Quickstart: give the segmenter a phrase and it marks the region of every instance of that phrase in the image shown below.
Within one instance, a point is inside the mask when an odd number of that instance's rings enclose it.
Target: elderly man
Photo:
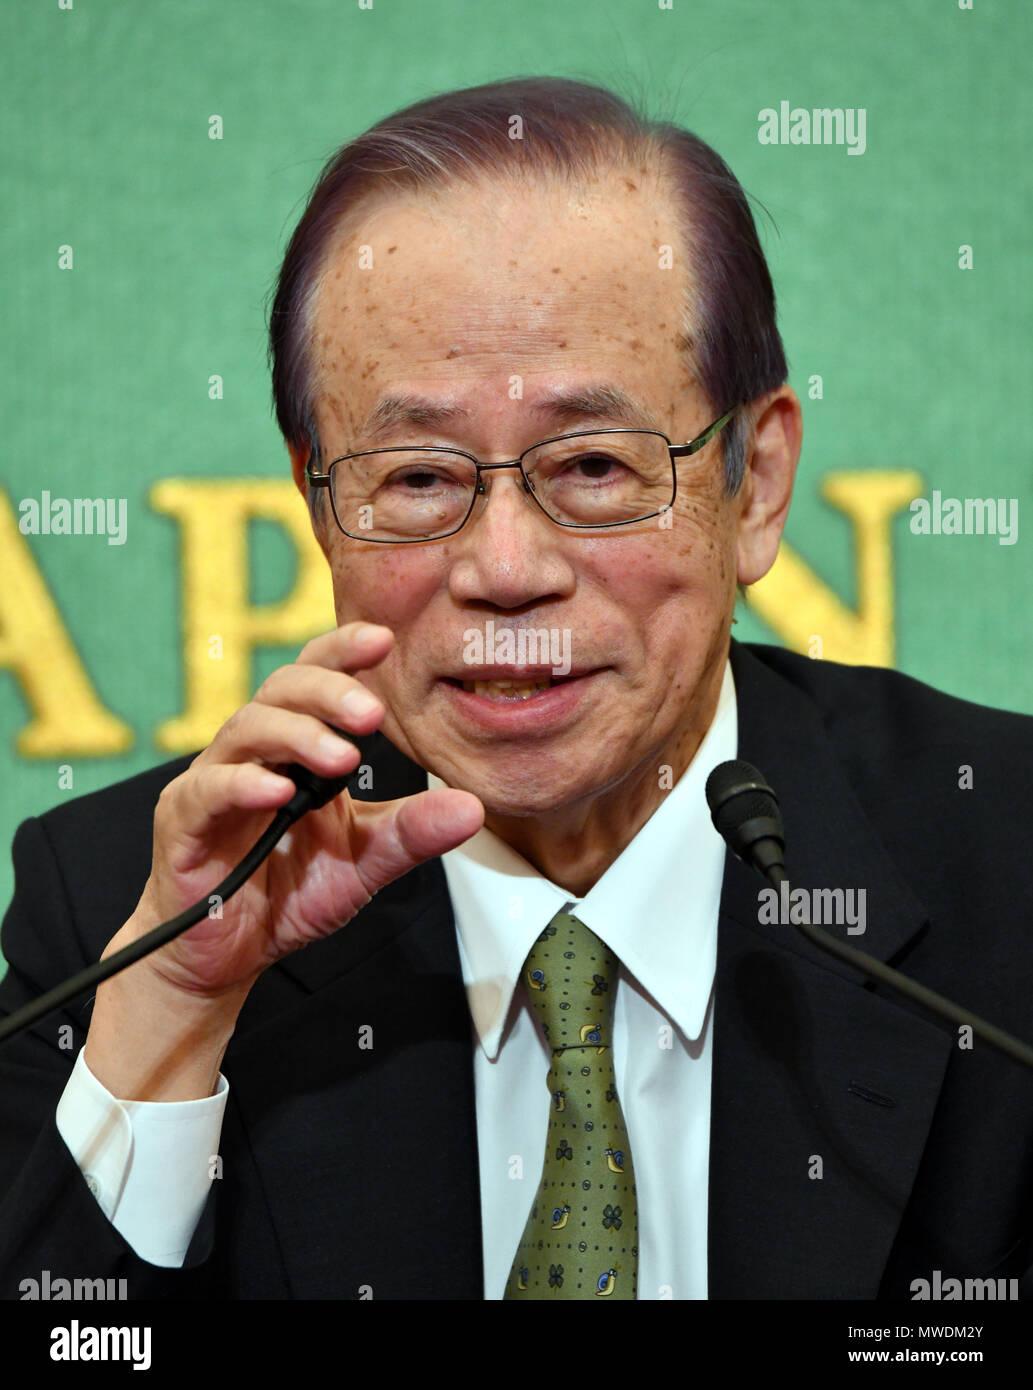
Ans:
[[[757,762],[782,796],[794,882],[865,890],[865,948],[1029,1036],[1033,1011],[1006,973],[1030,958],[1007,916],[1019,827],[992,820],[992,795],[1007,799],[1033,746],[1030,721],[957,702],[890,672],[854,671],[730,641],[737,590],[765,575],[777,555],[800,448],[801,410],[786,377],[768,274],[745,198],[721,159],[689,133],[641,121],[612,94],[574,82],[529,79],[448,94],[399,112],[344,148],[325,169],[287,252],[270,321],[277,414],[332,577],[339,626],[272,675],[201,753],[26,823],[15,845],[18,885],[2,942],[11,967],[0,993],[4,1011],[209,894],[293,793],[287,764],[352,779],[348,791],[302,819],[237,895],[177,941],[100,987],[93,1007],[46,1021],[1,1053],[5,1126],[0,1252],[7,1297],[39,1269],[126,1277],[129,1296],[569,1299],[907,1297],[934,1273],[1015,1281],[1029,1266],[1033,1086],[1022,1069],[951,1029],[758,917],[758,880],[724,851],[702,796],[708,771],[737,754]],[[958,789],[958,765],[975,765],[975,791]]]

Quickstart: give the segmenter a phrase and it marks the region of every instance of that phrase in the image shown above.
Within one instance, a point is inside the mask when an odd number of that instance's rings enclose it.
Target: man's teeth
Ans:
[[[503,680],[474,680],[462,682],[463,688],[468,692],[492,699],[526,699],[543,690],[550,688],[553,682],[549,677],[538,681],[527,680],[523,681]]]

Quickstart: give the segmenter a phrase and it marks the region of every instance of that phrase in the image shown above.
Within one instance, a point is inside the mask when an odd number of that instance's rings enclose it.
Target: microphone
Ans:
[[[790,886],[784,865],[784,829],[777,796],[760,772],[748,762],[736,760],[723,763],[712,769],[706,784],[706,795],[713,824],[732,852],[747,865],[754,868],[775,887]],[[974,1034],[1028,1067],[1033,1068],[1033,1048],[864,952],[850,946],[808,921],[792,923],[813,945],[956,1024],[970,1026]]]
[[[706,796],[715,828],[737,856],[766,876],[771,868],[784,865],[784,831],[779,805],[775,793],[756,769],[744,761],[728,761],[713,769],[706,783]]]
[[[281,814],[290,812],[292,823],[310,810],[321,808],[343,791],[354,772],[334,778],[326,778],[318,776],[300,764],[291,762],[282,774],[294,782],[297,789],[294,795],[281,810]]]

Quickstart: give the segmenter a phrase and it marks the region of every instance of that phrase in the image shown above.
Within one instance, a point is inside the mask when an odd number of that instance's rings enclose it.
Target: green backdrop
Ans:
[[[3,129],[0,233],[2,486],[10,508],[42,495],[127,498],[126,544],[87,535],[25,535],[18,570],[30,559],[99,704],[132,729],[132,745],[120,756],[26,755],[16,742],[33,717],[31,674],[0,624],[1,838],[7,845],[20,819],[165,759],[154,732],[184,708],[183,577],[179,525],[150,504],[156,480],[286,478],[287,457],[271,416],[264,336],[265,302],[287,239],[323,159],[342,142],[388,112],[432,92],[518,74],[549,73],[603,82],[690,126],[720,151],[776,225],[761,217],[794,384],[804,402],[805,445],[786,542],[847,608],[858,605],[856,538],[849,519],[818,491],[829,472],[914,469],[930,495],[1018,499],[1018,543],[977,535],[914,536],[905,509],[892,521],[890,562],[894,664],[918,678],[973,700],[1031,712],[1029,506],[1033,176],[1029,152],[1033,6],[1017,0],[521,0],[505,5],[476,0],[218,0],[2,0],[0,24]],[[760,111],[788,106],[865,109],[867,147],[760,143]],[[296,553],[277,525],[252,526],[249,571],[255,604],[290,593]],[[783,641],[778,624],[746,611],[736,633],[750,640]],[[266,647],[255,653],[252,685],[297,650]],[[16,590],[13,546],[0,562],[8,599]],[[9,899],[12,878],[6,849],[0,871],[0,900]]]

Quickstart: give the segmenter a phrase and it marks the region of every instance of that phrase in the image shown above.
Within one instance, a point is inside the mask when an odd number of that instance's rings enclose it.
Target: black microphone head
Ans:
[[[732,760],[721,764],[712,770],[706,782],[706,796],[715,828],[737,856],[763,872],[773,862],[781,863],[781,852],[784,848],[784,829],[777,797],[761,773],[749,763],[741,760]],[[761,841],[775,841],[765,846],[763,869],[757,859],[754,848]]]

